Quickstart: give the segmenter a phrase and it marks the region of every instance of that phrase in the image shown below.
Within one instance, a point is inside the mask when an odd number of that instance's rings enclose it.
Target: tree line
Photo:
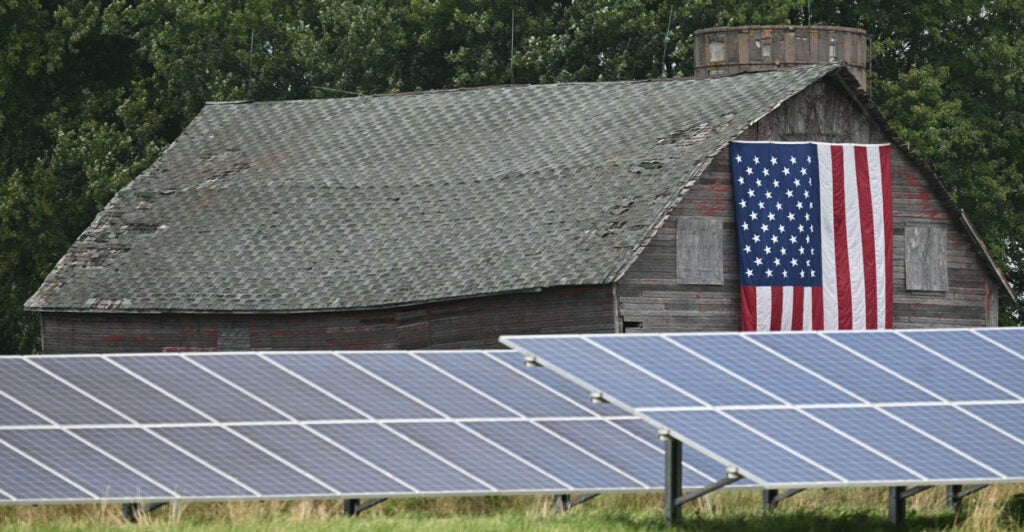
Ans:
[[[192,119],[206,101],[302,99],[499,84],[632,79],[692,75],[692,31],[707,27],[750,24],[836,25],[864,28],[870,35],[873,96],[899,135],[936,170],[960,207],[964,209],[1015,286],[1024,287],[1024,32],[1024,3],[1014,0],[971,0],[921,3],[915,0],[777,0],[403,0],[0,0],[0,287],[0,353],[25,353],[38,349],[38,318],[22,311],[22,305],[69,246],[117,190],[146,168]],[[1006,308],[1004,323],[1022,320],[1016,308]]]

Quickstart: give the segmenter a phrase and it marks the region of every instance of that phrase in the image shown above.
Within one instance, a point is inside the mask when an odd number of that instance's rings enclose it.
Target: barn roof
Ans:
[[[208,104],[158,160],[112,199],[57,265],[25,307],[32,310],[75,311],[293,312],[382,307],[560,286],[607,284],[620,277],[690,184],[727,143],[781,103],[840,67],[832,65],[701,80],[670,80],[501,87],[320,100]]]

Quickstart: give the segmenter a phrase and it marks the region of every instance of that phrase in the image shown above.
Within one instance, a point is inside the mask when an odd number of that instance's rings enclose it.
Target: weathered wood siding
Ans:
[[[728,151],[720,152],[683,198],[637,260],[618,283],[617,292],[621,328],[626,332],[697,331],[726,331],[739,329],[739,288],[735,217]],[[900,328],[998,325],[998,289],[962,227],[952,218],[932,185],[897,147],[892,150],[894,229],[894,326]],[[824,82],[814,85],[749,128],[740,140],[804,141],[878,143],[888,140],[841,88]],[[679,219],[696,215],[721,223],[722,280],[720,284],[689,284],[678,273],[688,268],[678,262],[693,254],[677,249]],[[947,291],[909,291],[906,280],[904,235],[908,226],[926,226],[946,229]]]
[[[139,352],[211,350],[364,350],[437,348],[505,348],[496,340],[500,334],[615,332],[612,286],[562,288],[533,293],[504,295],[437,303],[409,308],[370,311],[271,315],[50,313],[43,313],[43,348],[46,353]]]

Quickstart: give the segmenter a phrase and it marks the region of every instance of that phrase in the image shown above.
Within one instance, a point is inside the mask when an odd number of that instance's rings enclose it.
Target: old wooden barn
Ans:
[[[497,335],[526,333],[735,330],[739,327],[739,291],[728,143],[736,139],[873,143],[893,142],[895,328],[996,325],[1000,298],[1011,290],[967,220],[951,201],[937,177],[902,147],[856,78],[864,72],[838,63],[787,68],[780,61],[809,30],[758,30],[766,42],[746,37],[738,53],[730,40],[698,44],[698,79],[495,87],[314,101],[210,103],[153,165],[117,194],[64,256],[25,307],[40,314],[46,353],[235,349],[357,349],[498,347]],[[762,61],[768,72],[735,74],[723,63]],[[825,55],[843,57],[833,38]]]

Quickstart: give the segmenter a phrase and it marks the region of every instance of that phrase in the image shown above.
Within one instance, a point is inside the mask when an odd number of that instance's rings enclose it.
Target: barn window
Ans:
[[[684,216],[677,218],[676,263],[677,283],[699,285],[723,285],[723,262],[722,225],[721,220],[715,218]]]
[[[948,291],[947,253],[946,236],[947,231],[945,227],[921,225],[923,226],[907,226],[905,234],[906,287],[907,291]]]

